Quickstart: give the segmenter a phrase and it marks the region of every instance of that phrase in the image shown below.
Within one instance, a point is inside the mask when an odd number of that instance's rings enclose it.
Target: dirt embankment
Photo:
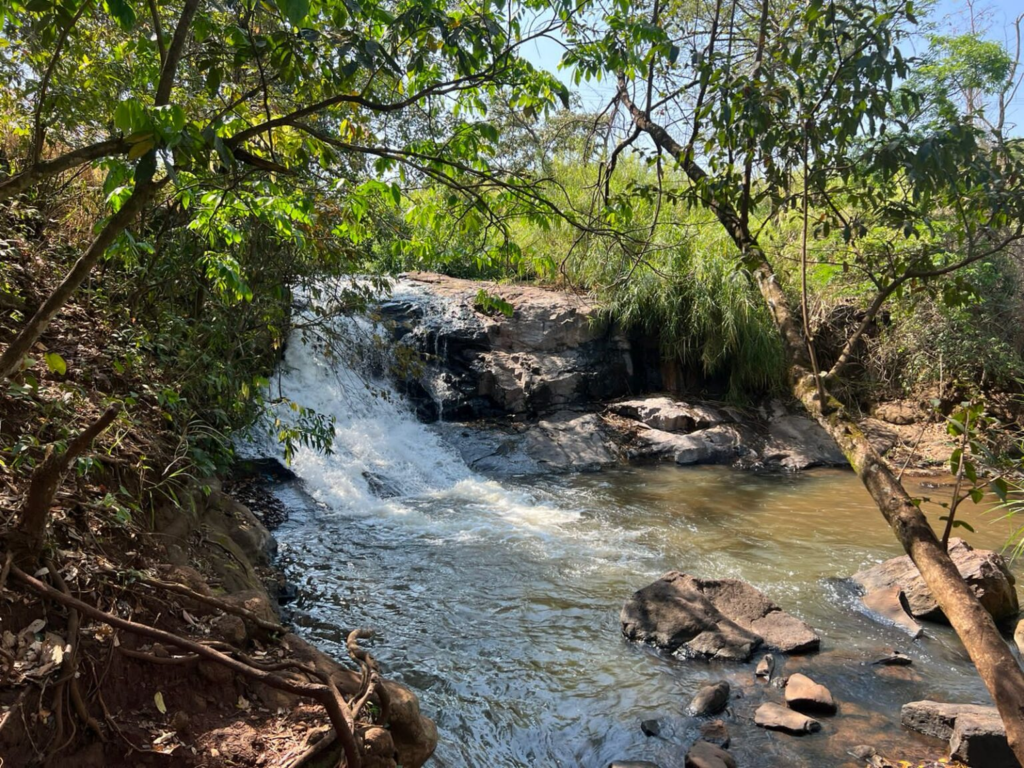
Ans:
[[[31,592],[9,574],[0,606],[4,668],[0,702],[0,753],[5,765],[116,766],[287,766],[336,764],[340,750],[322,706],[308,696],[298,695],[181,648],[79,614],[77,633],[66,608]],[[156,510],[147,530],[125,525],[109,526],[84,514],[59,515],[54,528],[55,549],[37,579],[64,584],[71,595],[116,617],[167,632],[196,644],[215,649],[258,670],[304,686],[319,682],[307,669],[328,676],[348,702],[366,688],[360,672],[328,657],[282,626],[268,586],[281,582],[271,563],[273,538],[257,516],[212,480]],[[355,724],[363,768],[419,767],[432,753],[438,736],[432,722],[421,715],[414,694],[396,684],[380,680]],[[71,653],[82,708],[67,692]]]

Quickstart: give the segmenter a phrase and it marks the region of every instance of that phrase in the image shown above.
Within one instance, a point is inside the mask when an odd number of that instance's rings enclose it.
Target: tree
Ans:
[[[944,125],[922,124],[920,95],[901,84],[913,73],[899,46],[915,22],[913,4],[907,1],[813,0],[807,3],[737,0],[716,0],[688,5],[653,0],[647,3],[612,2],[569,21],[567,64],[574,66],[576,78],[612,78],[617,85],[613,103],[623,124],[616,154],[631,147],[650,147],[682,171],[685,187],[660,190],[665,197],[710,209],[740,251],[739,264],[759,290],[784,343],[791,391],[838,443],[961,638],[1001,713],[1012,749],[1024,762],[1024,675],[990,617],[960,575],[920,509],[859,428],[854,414],[831,393],[844,375],[861,337],[888,299],[910,289],[943,292],[952,302],[965,286],[959,271],[997,252],[1024,235],[1024,148],[1020,141],[982,132],[969,115],[949,115]],[[826,368],[811,332],[806,301],[806,271],[816,245],[839,242],[837,262],[866,276],[875,288],[863,321],[852,332],[839,356]],[[802,285],[784,285],[762,240],[765,228],[791,214],[800,218],[802,232],[796,255]]]
[[[97,5],[91,0],[8,1],[0,5],[7,40],[0,69],[14,74],[9,123],[28,140],[13,172],[0,181],[0,202],[81,165],[103,161],[110,214],[99,226],[93,242],[0,356],[0,377],[11,377],[62,306],[110,250],[127,247],[125,234],[151,205],[186,213],[187,224],[202,231],[209,243],[202,257],[213,274],[230,275],[237,265],[226,255],[237,234],[222,212],[260,200],[254,215],[273,213],[300,226],[308,215],[290,194],[297,184],[318,192],[332,186],[347,202],[349,219],[338,224],[346,236],[358,239],[372,199],[400,199],[402,184],[427,179],[454,188],[457,203],[485,212],[482,197],[491,190],[534,206],[537,197],[521,179],[491,167],[499,136],[485,118],[489,99],[514,86],[516,107],[540,112],[567,98],[565,86],[519,57],[516,51],[529,38],[547,34],[559,21],[521,33],[524,6],[439,4],[425,0],[397,3],[283,0],[276,5],[252,2],[228,7],[196,0],[157,5],[120,0]],[[423,130],[392,145],[394,119],[415,114]]]

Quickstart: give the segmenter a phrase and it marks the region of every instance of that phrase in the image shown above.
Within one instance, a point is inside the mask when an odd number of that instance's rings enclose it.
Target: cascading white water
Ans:
[[[410,403],[386,380],[358,368],[352,357],[328,355],[295,331],[272,383],[274,394],[334,420],[334,438],[330,455],[302,445],[295,448],[291,467],[302,480],[308,493],[336,513],[352,516],[416,517],[416,511],[407,503],[411,499],[436,498],[473,505],[480,514],[450,522],[468,536],[475,530],[505,524],[512,534],[543,535],[577,519],[580,513],[559,507],[522,490],[514,490],[474,473],[436,430],[418,420]],[[335,332],[369,340],[377,330],[364,318],[339,319]],[[287,403],[278,407],[279,418],[288,422],[296,415]],[[265,442],[260,446],[264,452],[274,449]],[[400,295],[407,299],[415,295],[408,291]]]

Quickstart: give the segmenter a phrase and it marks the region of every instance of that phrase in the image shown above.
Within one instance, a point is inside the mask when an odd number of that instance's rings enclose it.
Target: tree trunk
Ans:
[[[155,192],[164,182],[153,182],[157,164],[156,149],[145,154],[138,162],[135,173],[135,187],[130,197],[109,220],[84,254],[78,260],[63,281],[50,295],[24,328],[19,333],[0,357],[0,380],[11,377],[19,368],[22,360],[70,297],[84,281],[106,250],[144,208]],[[192,20],[202,0],[186,0],[161,72],[154,101],[155,106],[166,106],[170,101],[177,68],[184,51]],[[28,170],[39,169],[38,163]],[[30,176],[25,184],[32,182]]]
[[[102,257],[108,248],[145,206],[157,186],[152,181],[141,181],[119,210],[111,217],[83,255],[77,261],[61,283],[48,297],[0,356],[0,380],[11,377],[20,369],[21,363],[53,319],[75,291],[85,280],[95,265]]]
[[[56,453],[52,444],[47,446],[43,460],[34,470],[31,476],[28,492],[21,509],[16,529],[11,538],[11,548],[19,562],[36,562],[43,548],[46,527],[51,507],[62,478],[74,460],[89,448],[95,438],[106,430],[121,411],[120,404],[111,406],[94,422],[71,441],[63,454]]]
[[[960,638],[1000,713],[1010,746],[1019,761],[1024,766],[1024,674],[991,617],[964,580],[923,514],[858,426],[856,418],[819,383],[811,371],[804,331],[756,238],[730,205],[716,201],[711,207],[739,250],[771,313],[782,338],[787,358],[789,378],[793,394],[834,438],[921,575]],[[664,128],[652,122],[630,99],[623,78],[619,77],[619,98],[629,111],[636,126],[647,133],[658,146],[672,155],[692,181],[702,183],[708,175]]]

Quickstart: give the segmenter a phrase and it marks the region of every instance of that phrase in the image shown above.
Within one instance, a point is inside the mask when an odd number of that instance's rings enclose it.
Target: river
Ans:
[[[358,624],[378,633],[368,645],[387,674],[416,691],[424,711],[438,723],[441,741],[432,764],[449,768],[492,766],[577,766],[603,768],[616,759],[652,760],[664,768],[678,768],[699,724],[682,713],[701,682],[726,678],[735,690],[727,720],[740,766],[856,766],[848,749],[867,742],[892,758],[938,756],[942,746],[899,728],[899,707],[916,698],[985,702],[988,696],[950,629],[928,624],[926,637],[917,641],[866,616],[846,578],[861,567],[900,553],[894,538],[852,473],[834,469],[784,475],[747,473],[720,467],[634,466],[593,474],[489,478],[471,472],[449,443],[456,426],[426,427],[385,383],[368,384],[350,370],[293,343],[276,388],[337,420],[335,452],[327,457],[300,447],[292,465],[301,481],[278,488],[292,515],[277,532],[283,567],[298,590],[293,619],[305,637],[344,657],[344,631]],[[785,659],[781,674],[804,671],[830,688],[840,705],[839,716],[824,719],[824,731],[801,739],[767,732],[752,725],[753,710],[765,699],[780,700],[780,693],[753,679],[753,665],[680,661],[625,641],[619,632],[618,613],[627,596],[671,568],[706,577],[735,577],[750,582],[822,634],[822,653]],[[972,507],[963,513],[979,532],[966,536],[976,546],[1002,546],[1009,524]],[[914,659],[910,668],[888,668],[870,664],[891,648],[901,648]],[[638,724],[649,717],[660,721],[662,737],[646,738]],[[912,493],[939,493],[912,483]]]

